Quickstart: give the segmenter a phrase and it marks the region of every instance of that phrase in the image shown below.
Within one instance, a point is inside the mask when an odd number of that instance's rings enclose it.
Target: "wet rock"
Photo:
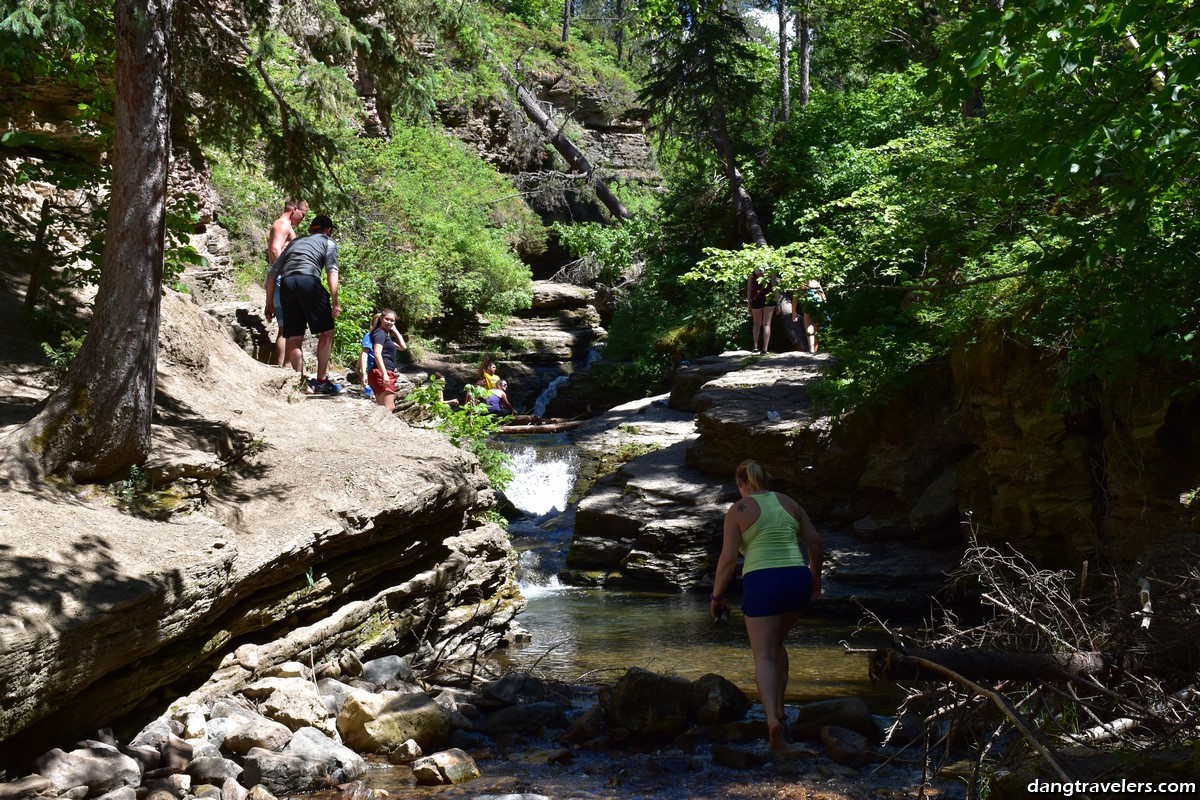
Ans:
[[[246,755],[254,748],[272,751],[280,751],[291,740],[293,733],[291,729],[281,723],[263,718],[257,718],[243,724],[229,733],[224,746],[230,751],[238,755]]]
[[[404,659],[397,655],[389,655],[362,663],[362,678],[382,687],[392,680],[406,683],[411,682],[414,677],[412,669]]]
[[[765,720],[742,720],[735,722],[712,727],[708,730],[708,734],[712,741],[720,743],[731,743],[748,742],[765,739],[769,736]]]
[[[334,800],[374,800],[378,795],[362,781],[356,780],[345,784],[339,785]]]
[[[249,790],[247,800],[276,800],[275,796],[265,787],[260,784],[258,785],[253,785]]]
[[[569,722],[566,730],[561,738],[565,741],[580,744],[596,738],[604,731],[604,711],[598,704],[591,706],[584,712]]]
[[[275,794],[307,791],[325,787],[329,783],[322,763],[310,761],[302,757],[291,754],[273,752],[262,748],[253,748],[246,755],[244,761],[244,777],[247,783],[254,785],[260,784]]]
[[[675,736],[687,728],[692,688],[691,682],[679,676],[663,675],[633,667],[615,684],[602,690],[599,697],[608,724],[614,728],[622,728],[637,736]]]
[[[48,794],[55,791],[55,786],[50,779],[42,775],[30,775],[20,779],[0,784],[0,800],[21,800],[43,794]]]
[[[565,748],[552,748],[548,749],[542,748],[510,755],[508,761],[525,764],[569,764],[574,760],[571,751]]]
[[[426,695],[389,692],[374,694],[356,690],[347,697],[341,713],[337,719],[337,728],[347,746],[359,752],[372,753],[389,753],[409,739],[415,739],[423,748],[432,749],[445,740],[451,730],[450,713]]]
[[[873,743],[880,741],[882,733],[877,722],[866,703],[861,697],[846,697],[808,703],[799,707],[797,720],[792,724],[790,732],[793,737],[803,741],[816,741],[820,739],[822,727],[832,725],[851,730],[865,737]]]
[[[249,792],[236,780],[227,780],[220,786],[220,796],[221,800],[247,800]]]
[[[724,744],[719,744],[713,746],[712,753],[713,764],[734,769],[751,769],[765,765],[771,760],[771,753],[765,744],[755,746]]]
[[[820,740],[830,758],[837,763],[846,766],[860,766],[870,762],[875,756],[871,743],[863,736],[851,730],[833,725],[822,727],[820,734]]]
[[[484,684],[480,692],[481,703],[492,707],[507,706],[539,702],[548,699],[551,695],[546,682],[528,672],[511,672],[497,680]]]
[[[177,773],[169,776],[143,781],[141,788],[150,792],[150,794],[161,793],[180,800],[190,794],[192,785],[192,778],[185,774]]]
[[[187,769],[187,773],[192,779],[195,784],[215,785],[219,787],[229,780],[237,780],[244,770],[240,765],[229,759],[218,757],[202,757],[194,759]]]
[[[484,717],[476,726],[482,732],[491,734],[510,733],[518,733],[530,735],[538,734],[544,727],[566,727],[567,722],[564,710],[561,705],[548,701],[512,706],[498,710]]]
[[[193,756],[193,746],[184,739],[172,734],[164,744],[161,751],[160,770],[175,772],[182,772],[186,770]]]
[[[97,800],[136,800],[138,793],[134,787],[130,786],[116,788],[115,789],[100,796]],[[147,795],[148,800],[154,793],[152,792]],[[175,797],[167,793],[162,793],[169,797]]]
[[[337,743],[319,729],[309,727],[297,730],[291,740],[284,749],[286,753],[324,764],[326,774],[337,775],[342,779],[338,782],[352,781],[362,777],[366,771],[366,762],[362,757],[349,748]]]
[[[164,719],[156,719],[147,724],[129,743],[131,747],[145,746],[160,751],[173,731],[168,721]]]
[[[389,762],[393,764],[406,764],[410,763],[423,755],[422,749],[415,740],[409,739],[393,750],[388,757]]]
[[[720,675],[706,674],[692,684],[691,707],[692,718],[699,724],[708,726],[730,722],[742,719],[752,706],[750,699],[737,686]]]
[[[64,792],[75,787],[87,786],[89,796],[97,796],[121,787],[138,785],[143,777],[138,763],[133,759],[121,753],[113,746],[96,743],[90,746],[67,752],[57,748],[44,754],[36,760],[35,765],[38,773],[51,781],[57,791]]]
[[[413,762],[412,771],[421,785],[436,785],[457,784],[480,777],[480,772],[471,757],[461,750],[453,749],[433,754]]]

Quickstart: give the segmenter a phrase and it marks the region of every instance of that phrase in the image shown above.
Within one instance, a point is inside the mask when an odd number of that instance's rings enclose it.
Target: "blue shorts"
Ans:
[[[764,617],[804,611],[810,603],[813,589],[812,573],[807,566],[796,566],[756,570],[743,575],[743,615],[747,617]]]

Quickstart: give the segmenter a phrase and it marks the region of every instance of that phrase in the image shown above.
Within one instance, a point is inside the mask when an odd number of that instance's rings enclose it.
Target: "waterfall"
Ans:
[[[568,380],[569,375],[564,375],[556,377],[538,397],[533,406],[532,412],[533,416],[539,417],[543,417],[550,401],[554,399],[557,395],[557,390],[560,385]]]
[[[552,380],[545,390],[535,400],[532,411],[533,416],[540,417],[544,415],[549,404],[557,395],[558,387],[568,380],[569,375],[562,375]],[[590,348],[580,369],[587,369],[601,356],[597,348]]]
[[[509,536],[518,553],[517,580],[527,598],[562,589],[557,574],[563,567],[571,536],[570,528],[555,524],[559,514],[566,510],[579,468],[580,458],[577,450],[572,446],[559,443],[535,445],[506,441],[502,445],[511,460],[513,478],[504,491],[505,496],[524,516],[509,523]]]
[[[579,456],[573,447],[559,447],[539,449],[529,445],[508,444],[505,449],[511,460],[513,478],[505,490],[505,495],[514,506],[528,517],[538,518],[554,512],[559,513],[565,510],[579,468]]]

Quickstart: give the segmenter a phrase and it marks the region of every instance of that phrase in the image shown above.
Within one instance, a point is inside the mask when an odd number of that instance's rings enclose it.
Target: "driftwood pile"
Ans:
[[[872,615],[873,621],[892,635],[892,647],[848,652],[868,654],[871,679],[913,684],[903,710],[925,724],[926,764],[933,769],[968,752],[974,762],[968,795],[978,797],[988,790],[986,775],[1037,754],[1042,776],[1065,783],[1128,776],[1138,758],[1191,739],[1200,725],[1196,671],[1200,659],[1200,557],[1174,547],[1159,566],[1145,559],[1133,575],[1089,574],[1086,561],[1079,572],[1040,570],[1015,550],[1007,553],[972,542],[954,578],[956,587],[980,601],[984,618],[967,625],[957,614],[943,607],[920,633],[907,637]],[[1080,749],[1123,751],[1108,774],[1080,774]]]

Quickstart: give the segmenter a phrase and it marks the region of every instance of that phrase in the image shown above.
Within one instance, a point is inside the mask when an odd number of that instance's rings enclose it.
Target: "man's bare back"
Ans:
[[[274,263],[286,245],[297,236],[294,226],[302,221],[308,210],[307,202],[300,201],[289,208],[286,204],[284,211],[278,219],[274,221],[270,229],[267,247],[268,264]]]

